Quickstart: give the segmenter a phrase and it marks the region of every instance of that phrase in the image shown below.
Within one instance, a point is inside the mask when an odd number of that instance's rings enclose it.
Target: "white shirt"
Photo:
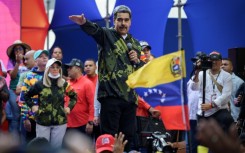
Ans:
[[[233,85],[231,97],[230,101],[231,113],[232,118],[233,116],[234,121],[237,121],[238,116],[240,112],[240,107],[236,107],[234,103],[234,101],[235,95],[240,86],[241,85],[242,85],[244,81],[233,73],[232,74],[232,85]]]
[[[209,71],[211,70],[207,70],[206,73],[206,83],[205,103],[211,103],[212,101],[218,106],[215,108],[210,109],[206,111],[205,112],[205,117],[207,117],[213,114],[219,110],[220,109],[227,109],[228,107],[228,103],[230,100],[232,89],[232,79],[231,74],[228,73],[223,70],[221,70],[219,74],[213,75],[214,79],[223,87],[222,93],[218,90],[216,85],[214,84],[212,80]],[[203,71],[200,71],[198,76],[199,82],[196,83],[194,82],[191,83],[191,89],[194,90],[198,90],[199,92],[198,110],[197,113],[198,115],[202,115],[201,104],[202,104],[203,90]],[[216,98],[211,98],[214,97],[215,93],[216,94]]]
[[[101,105],[99,101],[97,99],[98,88],[99,84],[97,80],[96,85],[96,87],[94,99],[94,115],[95,117],[99,117],[100,115]]]
[[[197,116],[196,116],[198,108],[199,95],[199,91],[197,89],[196,91],[191,89],[191,86],[190,86],[193,81],[190,79],[187,83],[187,95],[188,101],[189,115],[189,119],[192,120],[197,120]]]

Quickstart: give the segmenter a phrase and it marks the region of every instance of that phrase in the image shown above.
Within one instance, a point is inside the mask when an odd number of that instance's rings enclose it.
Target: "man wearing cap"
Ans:
[[[96,153],[101,153],[108,152],[112,153],[113,152],[113,148],[115,140],[113,136],[109,134],[104,134],[100,136],[99,136],[96,141]]]
[[[203,104],[203,72],[205,71],[196,70],[193,80],[190,85],[193,90],[198,90],[199,92],[199,98],[197,116],[198,114],[198,120],[202,118],[208,119],[210,118],[214,118],[226,132],[228,131],[230,126],[233,122],[233,119],[228,111],[228,104],[231,96],[232,88],[232,78],[230,74],[221,69],[222,62],[222,58],[221,54],[216,51],[214,51],[210,53],[210,59],[212,63],[212,68],[207,70],[206,73],[206,81],[205,96],[205,100]]]
[[[146,63],[149,62],[149,61],[154,59],[154,57],[151,53],[151,46],[145,41],[140,41],[140,44],[142,48],[142,50],[144,53],[145,59],[144,60]]]
[[[81,132],[84,133],[91,134],[93,130],[94,109],[94,95],[95,87],[93,83],[88,79],[84,77],[82,73],[83,71],[83,65],[80,59],[73,58],[70,63],[64,64],[67,68],[68,73],[68,77],[70,77],[70,80],[68,80],[69,83],[77,93],[77,100],[76,104],[73,109],[67,117],[68,121],[67,125],[68,129],[76,129]]]
[[[122,153],[124,152],[124,148],[128,141],[126,140],[124,140],[125,135],[121,132],[119,134],[115,134],[115,137],[109,134],[104,134],[98,137],[96,141],[96,153]],[[136,151],[131,151],[137,153],[139,153]]]
[[[26,130],[26,141],[28,142],[37,136],[35,131],[36,129],[36,124],[34,118],[34,114],[31,110],[26,104],[25,102],[24,95],[30,88],[32,86],[38,81],[42,79],[44,74],[46,64],[48,60],[49,54],[49,52],[45,50],[39,50],[35,52],[33,56],[34,60],[35,60],[36,66],[33,67],[30,72],[27,72],[27,73],[21,88],[20,99],[19,105],[21,108],[21,118],[23,122],[25,130]],[[37,96],[32,97],[32,99],[38,103],[37,98]]]
[[[101,104],[101,114],[100,114],[102,133],[108,133],[113,135],[121,131],[127,136],[125,137],[129,142],[126,147],[124,151],[130,151],[131,149],[130,145],[133,140],[135,129],[134,130],[135,122],[136,109],[137,99],[137,95],[134,89],[132,89],[125,83],[129,75],[139,68],[144,65],[144,62],[139,59],[140,57],[141,47],[138,41],[130,34],[128,32],[131,25],[131,12],[130,8],[124,5],[121,5],[114,8],[113,15],[114,27],[110,28],[103,28],[85,18],[84,14],[78,15],[73,15],[69,16],[70,20],[78,24],[84,32],[92,36],[98,44],[99,55],[98,64],[99,65],[98,72],[99,80],[98,95],[98,99]]]

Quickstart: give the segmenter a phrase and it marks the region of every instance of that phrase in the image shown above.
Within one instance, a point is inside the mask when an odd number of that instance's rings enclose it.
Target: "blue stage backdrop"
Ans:
[[[236,2],[229,0],[224,1],[220,0],[188,0],[184,8],[188,18],[182,20],[183,46],[186,52],[187,76],[188,77],[192,68],[192,64],[190,58],[194,56],[197,51],[203,51],[209,54],[213,49],[221,52],[224,57],[228,57],[227,48],[241,47],[245,47],[245,15],[244,11],[245,4],[245,0],[236,0]],[[173,4],[173,0],[155,0],[154,3],[147,0],[117,0],[116,5],[128,5],[132,11],[132,26],[129,32],[139,40],[145,40],[149,42],[152,47],[152,53],[157,57],[178,50],[177,27],[177,19],[167,19],[168,14]],[[96,43],[92,38],[81,31],[79,26],[69,20],[68,16],[74,14],[79,14],[84,13],[87,18],[105,27],[105,22],[100,15],[94,0],[72,0],[68,2],[67,0],[60,0],[56,2],[53,20],[50,28],[56,33],[56,38],[54,46],[61,46],[64,52],[64,62],[68,62],[74,57],[82,59],[83,61],[87,58],[93,58],[97,60],[97,54],[98,55]],[[113,22],[111,16],[111,27]]]
[[[186,5],[185,5],[184,9],[187,15],[190,26],[192,37],[193,43],[193,47],[194,51],[203,51],[209,53],[214,50],[216,50],[222,53],[223,57],[228,57],[228,48],[241,47],[245,47],[245,12],[244,14],[245,1],[243,0],[188,0]]]
[[[53,46],[61,46],[64,52],[64,62],[67,62],[71,60],[71,58],[76,57],[82,59],[83,61],[87,58],[93,58],[97,60],[97,49],[95,41],[92,38],[81,31],[79,26],[75,24],[69,20],[68,16],[74,14],[78,14],[85,13],[86,18],[101,25],[101,26],[105,26],[105,21],[101,17],[94,0],[82,0],[78,1],[72,0],[68,2],[67,0],[60,0],[56,2],[54,15],[53,20],[50,27],[54,32],[56,36],[55,42]],[[152,47],[152,53],[157,57],[163,55],[165,50],[164,47],[164,36],[168,14],[173,4],[173,0],[155,0],[154,3],[147,0],[117,0],[116,6],[121,5],[126,5],[130,7],[132,11],[132,24],[130,32],[133,36],[139,40],[144,40],[149,42]],[[110,23],[112,27],[113,20],[112,15]]]
[[[68,62],[73,58],[78,58],[82,60],[83,61],[88,58],[94,58],[96,61],[98,57],[97,58],[98,53],[96,44],[94,40],[89,36],[83,32],[77,24],[75,24],[69,20],[69,15],[74,15],[84,13],[86,17],[87,18],[102,25],[102,26],[106,26],[105,25],[104,19],[102,19],[100,14],[95,3],[95,1],[91,0],[69,0],[71,1],[63,0],[57,0],[55,6],[55,10],[52,22],[50,27],[54,32],[56,36],[55,42],[53,46],[60,46],[63,50],[64,57],[63,62]]]
[[[148,42],[152,47],[152,54],[156,56],[157,57],[161,56],[165,54],[164,43],[164,35],[169,12],[171,8],[173,5],[173,0],[156,0],[152,1],[146,0],[118,0],[116,4],[116,6],[121,5],[126,5],[130,7],[132,11],[132,23],[130,31],[133,35],[133,36],[139,40],[144,40]],[[175,51],[174,49],[172,52]]]

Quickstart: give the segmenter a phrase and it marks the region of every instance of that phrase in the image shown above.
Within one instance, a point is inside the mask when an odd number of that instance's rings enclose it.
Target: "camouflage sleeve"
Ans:
[[[21,111],[21,118],[24,120],[28,119],[29,115],[28,116],[29,112],[28,114],[29,109],[25,102],[24,95],[28,90],[30,88],[30,84],[28,79],[26,77],[23,81],[21,88],[20,99],[18,103],[19,106]]]
[[[90,35],[94,38],[96,42],[102,46],[103,46],[104,36],[104,28],[100,27],[99,25],[88,20],[86,20],[86,23],[80,26],[83,31],[89,35]]]
[[[23,120],[24,121],[28,119],[29,117],[29,107],[27,106],[25,102],[21,103],[19,103],[20,108],[21,112],[21,117]]]
[[[25,78],[26,78],[27,72],[25,72],[21,74],[18,82],[17,86],[22,86],[23,83]]]
[[[39,94],[42,90],[43,89],[42,82],[38,82],[36,83],[32,86],[30,87],[28,91],[24,93],[24,99],[26,103],[30,108],[35,105],[38,105],[38,96]]]
[[[140,45],[136,39],[134,39],[135,44],[136,42],[134,49],[136,50],[138,58],[140,59],[141,55],[141,53],[142,49]],[[145,62],[141,60],[138,61],[140,62],[136,64],[136,70],[140,68],[145,65]]]
[[[71,111],[75,105],[77,101],[77,95],[75,91],[69,83],[68,82],[66,88],[65,93],[69,98],[70,99],[68,107],[69,107]]]
[[[25,78],[22,84],[21,89],[20,97],[20,101],[23,101],[21,102],[25,101],[24,96],[24,95],[28,90],[30,87],[30,83],[28,79],[26,78]]]

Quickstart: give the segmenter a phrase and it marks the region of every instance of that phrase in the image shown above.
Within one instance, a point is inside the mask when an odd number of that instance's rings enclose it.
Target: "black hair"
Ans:
[[[11,52],[9,58],[13,64],[14,66],[16,64],[16,60],[15,51],[14,52],[15,47],[19,45],[23,48],[24,54],[25,55],[27,51],[27,49],[24,45],[18,44],[13,47]],[[23,62],[24,60],[24,55],[23,57]]]
[[[131,19],[131,12],[130,8],[124,5],[120,5],[116,7],[115,8],[113,12],[113,19],[115,20],[117,17],[117,13],[128,13]]]
[[[84,64],[85,66],[85,62],[88,61],[93,61],[96,66],[96,62],[95,59],[91,58],[89,58],[85,60]]]
[[[37,137],[33,139],[27,144],[26,151],[28,153],[51,153],[54,151],[54,147],[53,149],[50,143],[46,138],[42,137]]]
[[[229,58],[222,58],[222,60],[227,60],[231,62],[231,59]]]
[[[49,57],[51,60],[53,52],[55,48],[59,48],[60,49],[62,54],[63,54],[63,51],[61,47],[59,46],[54,46],[49,52],[49,56],[51,57]]]

